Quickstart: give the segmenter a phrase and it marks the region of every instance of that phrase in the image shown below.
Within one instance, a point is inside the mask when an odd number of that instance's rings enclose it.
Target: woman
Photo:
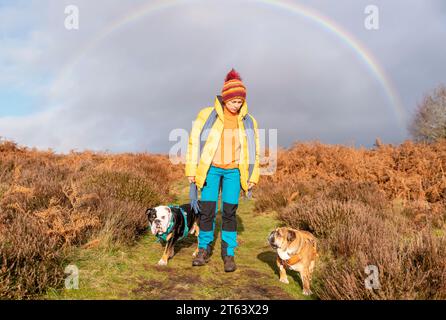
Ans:
[[[213,107],[204,108],[199,113],[191,131],[187,153],[185,173],[191,184],[196,184],[197,190],[201,188],[201,209],[199,223],[200,230],[198,240],[199,251],[193,260],[193,266],[203,266],[209,261],[211,250],[211,245],[214,239],[215,220],[218,209],[218,199],[221,185],[223,206],[222,213],[221,253],[224,263],[224,271],[229,272],[236,271],[236,265],[234,260],[235,250],[237,246],[237,225],[236,214],[241,188],[247,195],[258,182],[259,178],[259,139],[257,122],[248,112],[248,107],[246,101],[246,89],[239,74],[233,68],[226,77],[221,96],[217,96]],[[211,130],[203,130],[207,125]]]

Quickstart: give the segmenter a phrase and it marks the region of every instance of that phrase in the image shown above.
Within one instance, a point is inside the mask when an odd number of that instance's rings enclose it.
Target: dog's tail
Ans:
[[[320,256],[317,249],[317,241],[315,238],[313,241],[313,248],[316,258],[319,258]]]
[[[307,239],[306,237],[306,241],[308,241],[311,245],[313,247],[313,251],[317,259],[318,257],[319,259],[319,254],[317,248],[317,242],[316,238],[312,237],[308,237]]]

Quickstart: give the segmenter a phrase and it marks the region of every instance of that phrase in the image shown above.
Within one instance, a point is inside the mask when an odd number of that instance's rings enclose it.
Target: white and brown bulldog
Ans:
[[[198,221],[198,216],[191,208],[190,204],[185,204],[180,206],[186,214],[186,218],[185,220],[180,209],[176,208],[171,208],[168,206],[160,206],[153,208],[146,209],[146,214],[149,222],[149,226],[152,234],[158,237],[163,234],[166,243],[165,249],[161,259],[159,260],[158,265],[167,265],[169,259],[174,256],[174,246],[177,241],[185,236],[185,228],[188,228],[188,234],[194,234],[198,237],[199,232]],[[195,256],[198,251],[198,246],[193,255]]]
[[[286,273],[286,268],[293,270],[298,271],[302,280],[303,286],[303,295],[311,295],[312,293],[310,289],[311,279],[315,264],[316,259],[318,255],[317,252],[316,238],[309,232],[285,227],[280,227],[271,232],[268,238],[268,241],[272,248],[277,251],[278,256],[276,262],[280,272],[280,281],[287,284],[289,283]]]

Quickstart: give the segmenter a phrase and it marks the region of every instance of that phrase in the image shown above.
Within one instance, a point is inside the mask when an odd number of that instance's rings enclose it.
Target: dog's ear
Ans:
[[[156,209],[154,208],[148,208],[145,213],[148,219],[150,220],[151,216],[154,215],[156,216]]]
[[[289,230],[287,232],[287,240],[289,243],[295,240],[296,239],[296,235],[295,231]]]

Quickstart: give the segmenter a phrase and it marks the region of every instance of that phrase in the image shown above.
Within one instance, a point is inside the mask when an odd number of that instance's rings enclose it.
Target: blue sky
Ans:
[[[16,88],[4,87],[0,89],[0,100],[2,103],[2,107],[0,110],[0,116],[19,116],[28,115],[36,110],[37,102],[35,97],[30,96]]]
[[[43,106],[43,95],[39,91],[44,82],[48,83],[52,81],[52,77],[43,70],[35,71],[37,67],[28,65],[32,60],[33,53],[32,48],[29,44],[32,32],[39,22],[39,15],[33,15],[29,13],[29,8],[30,1],[0,0],[0,42],[3,53],[0,53],[0,117],[15,117],[32,115],[40,110]]]
[[[324,143],[372,146],[377,136],[385,143],[400,143],[409,137],[406,129],[401,127],[381,85],[360,58],[340,39],[314,23],[295,14],[251,1],[223,0],[206,1],[194,0],[144,17],[118,29],[91,45],[108,27],[142,5],[159,2],[148,0],[32,0],[22,1],[0,0],[0,136],[11,138],[20,144],[63,152],[73,149],[167,152],[171,146],[168,134],[175,128],[190,130],[193,121],[201,108],[212,105],[216,94],[220,92],[226,74],[233,66],[240,72],[248,88],[248,103],[250,111],[263,129],[277,129],[279,145],[287,147],[296,141],[320,141]],[[425,93],[442,83],[446,83],[446,43],[440,39],[446,39],[446,6],[442,0],[378,0],[373,2],[380,8],[380,31],[369,31],[364,28],[364,8],[371,2],[363,0],[338,0],[335,7],[331,0],[286,0],[306,6],[341,25],[375,56],[400,96],[406,116],[410,116]],[[80,7],[80,31],[67,31],[64,27],[64,9],[69,3]]]

